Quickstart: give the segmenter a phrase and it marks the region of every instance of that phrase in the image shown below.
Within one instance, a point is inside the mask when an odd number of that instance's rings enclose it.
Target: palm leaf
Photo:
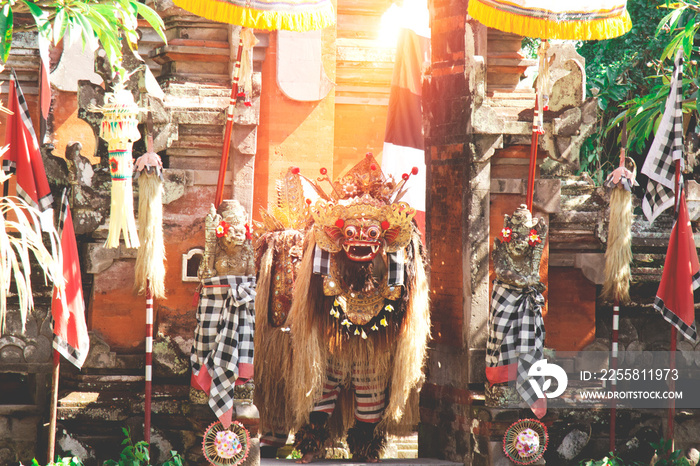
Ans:
[[[63,287],[62,266],[62,257],[57,232],[53,230],[48,232],[50,248],[44,244],[44,234],[39,225],[39,212],[20,198],[7,196],[0,198],[0,254],[0,333],[4,330],[7,307],[7,300],[10,295],[11,283],[15,284],[23,330],[28,314],[34,307],[31,273],[33,264],[31,259],[33,255],[42,272],[45,282],[50,279],[59,289]],[[0,173],[0,182],[6,182],[9,177]]]

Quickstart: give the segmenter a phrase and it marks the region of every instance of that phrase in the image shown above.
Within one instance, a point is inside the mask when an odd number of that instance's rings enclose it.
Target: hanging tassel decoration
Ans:
[[[632,159],[625,158],[623,149],[620,166],[609,175],[605,183],[606,187],[611,189],[609,225],[607,247],[605,255],[604,281],[601,294],[604,299],[624,303],[629,301],[629,285],[631,274],[632,251],[631,246],[632,237],[631,230],[633,214],[631,188],[637,185],[634,171],[630,170],[624,166],[625,160],[633,163]]]
[[[110,217],[108,236],[106,242],[106,248],[117,248],[120,243],[120,237],[123,232],[126,247],[131,248],[140,247],[133,209],[133,190],[132,181],[133,165],[132,150],[133,142],[140,139],[137,116],[139,111],[132,94],[128,90],[121,88],[112,93],[107,94],[105,106],[98,110],[103,114],[100,135],[108,144],[109,149],[109,167],[112,180]]]
[[[138,219],[138,230],[141,246],[137,253],[135,275],[135,287],[139,293],[144,293],[148,288],[155,299],[165,298],[165,288],[164,284],[165,272],[165,250],[163,236],[163,211],[162,206],[163,180],[162,163],[160,157],[152,149],[153,137],[148,135],[148,151],[136,160],[136,174],[139,190]]]
[[[243,46],[240,63],[239,77],[240,83],[239,88],[241,91],[238,96],[244,96],[244,104],[248,107],[252,106],[251,100],[252,94],[252,75],[253,71],[252,67],[253,61],[253,47],[259,42],[255,36],[252,29],[248,28],[242,28],[240,32]]]

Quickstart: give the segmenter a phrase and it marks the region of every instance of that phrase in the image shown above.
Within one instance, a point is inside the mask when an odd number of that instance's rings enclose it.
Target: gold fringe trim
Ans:
[[[135,271],[135,289],[140,293],[144,293],[148,287],[154,299],[160,299],[165,297],[165,287],[164,283],[165,273],[165,250],[163,237],[162,182],[157,174],[143,171],[138,178],[139,194],[138,225],[138,234],[141,244],[137,252]]]
[[[336,21],[334,8],[330,0],[313,10],[307,5],[305,10],[296,12],[274,11],[268,11],[251,8],[243,8],[224,1],[210,0],[206,1],[198,0],[173,0],[176,5],[190,12],[211,20],[262,30],[286,30],[300,32],[322,29],[334,25]]]
[[[468,15],[489,27],[523,36],[545,39],[580,40],[598,40],[609,39],[623,35],[631,29],[632,23],[629,14],[626,9],[620,16],[588,21],[564,21],[558,22],[540,18],[526,17],[509,12],[503,11],[475,0],[470,0],[468,6]]]
[[[631,247],[632,237],[631,231],[632,221],[632,195],[621,186],[612,189],[610,201],[610,211],[607,247],[605,257],[604,281],[601,296],[608,300],[618,300],[622,303],[629,302],[629,284],[631,277],[631,271],[632,251]]]

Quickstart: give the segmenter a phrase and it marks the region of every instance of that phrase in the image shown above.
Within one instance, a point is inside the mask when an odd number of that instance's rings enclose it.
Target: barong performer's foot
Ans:
[[[386,433],[382,430],[376,429],[377,423],[371,423],[356,421],[354,426],[348,430],[347,437],[348,446],[353,460],[371,463],[376,463],[380,462],[380,456],[384,449],[386,442]]]
[[[298,463],[305,464],[323,456],[325,448],[325,444],[329,437],[328,430],[325,425],[329,415],[322,412],[312,412],[310,416],[310,422],[304,425],[295,433],[294,444],[294,448],[302,454],[302,458],[296,462]]]

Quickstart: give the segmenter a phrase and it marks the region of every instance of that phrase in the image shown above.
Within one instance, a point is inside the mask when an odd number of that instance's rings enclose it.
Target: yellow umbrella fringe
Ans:
[[[326,28],[335,24],[335,13],[331,3],[312,11],[291,12],[275,11],[266,11],[250,8],[243,8],[223,1],[179,0],[173,0],[176,5],[190,12],[211,20],[262,30],[286,30],[302,32]]]
[[[470,0],[468,7],[468,15],[485,25],[499,30],[524,36],[545,39],[578,40],[600,40],[613,38],[624,34],[630,30],[632,26],[631,18],[626,10],[618,16],[588,21],[563,21],[559,22],[543,19],[523,16],[499,10],[476,0]]]

